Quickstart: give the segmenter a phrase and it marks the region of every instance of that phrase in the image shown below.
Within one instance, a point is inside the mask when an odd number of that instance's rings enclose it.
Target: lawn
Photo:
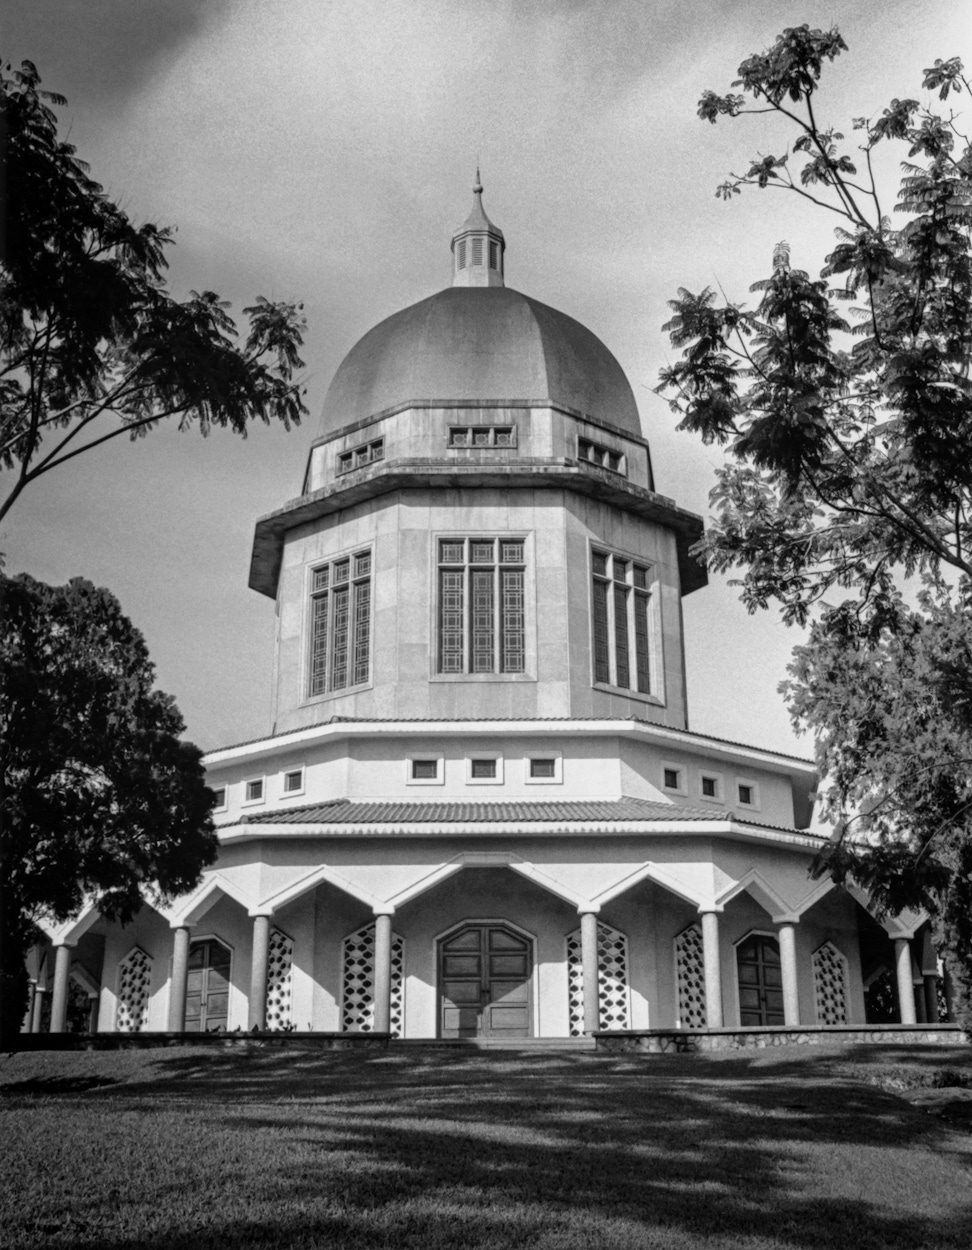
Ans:
[[[972,1051],[795,1048],[746,1056],[606,1057],[582,1053],[530,1055],[498,1052],[218,1052],[187,1047],[173,1050],[0,1055],[0,1218],[0,1239],[7,1250],[71,1248],[360,1248],[529,1247],[533,1250],[681,1250],[721,1247],[743,1250],[890,1250],[968,1250],[972,1242],[972,1135],[961,1119],[972,1086]]]

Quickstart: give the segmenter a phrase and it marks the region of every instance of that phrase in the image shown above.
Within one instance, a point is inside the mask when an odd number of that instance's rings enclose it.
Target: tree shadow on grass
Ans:
[[[223,1247],[459,1247],[530,1247],[539,1250],[718,1247],[866,1250],[968,1250],[972,1235],[968,1169],[946,1151],[942,1128],[890,1094],[843,1078],[832,1056],[809,1062],[748,1055],[712,1062],[690,1058],[603,1058],[591,1055],[415,1054],[379,1054],[204,1056],[167,1054],[122,1091],[91,1091],[83,1100],[143,1114],[150,1134],[154,1116],[176,1118],[176,1143],[193,1163],[193,1134],[209,1143],[194,1165],[197,1184],[211,1188],[225,1166],[239,1168],[215,1222],[187,1211],[163,1230],[149,1226],[132,1235],[119,1221],[105,1220],[97,1193],[72,1227],[40,1244],[90,1246],[111,1250]],[[157,1209],[185,1210],[186,1181],[167,1175],[143,1199]]]

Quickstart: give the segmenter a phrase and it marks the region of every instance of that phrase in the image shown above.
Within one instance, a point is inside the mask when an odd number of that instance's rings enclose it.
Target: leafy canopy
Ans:
[[[972,149],[957,116],[912,99],[894,99],[878,116],[853,118],[850,137],[820,119],[818,96],[824,66],[847,48],[838,30],[786,29],[770,49],[745,60],[729,94],[705,91],[698,107],[704,121],[764,114],[787,123],[793,141],[777,153],[759,154],[716,190],[728,202],[748,187],[793,194],[842,219],[834,248],[817,278],[793,265],[789,246],[777,244],[769,276],[752,284],[756,308],[681,289],[666,329],[682,356],[661,374],[660,385],[686,429],[727,453],[711,497],[716,515],[701,550],[718,571],[741,570],[741,597],[750,611],[777,603],[786,622],[811,626],[784,688],[797,727],[813,731],[837,837],[817,864],[840,879],[851,873],[886,907],[927,906],[957,979],[972,993],[972,390],[968,371],[972,346]],[[951,57],[924,70],[923,87],[945,102],[972,94],[960,60]],[[882,145],[904,147],[895,213],[879,173]]]
[[[64,97],[40,89],[37,68],[26,60],[18,71],[0,66],[0,131],[6,139],[0,209],[7,230],[0,253],[0,466],[12,474],[0,506],[1,520],[30,481],[119,435],[140,438],[162,418],[177,417],[180,430],[196,424],[204,435],[214,424],[244,434],[250,419],[298,424],[304,411],[303,388],[294,377],[303,364],[298,353],[304,327],[301,304],[269,302],[262,297],[244,311],[249,328],[242,344],[226,303],[209,290],[178,301],[167,292],[163,278],[173,231],[148,223],[137,227],[92,178],[72,145],[59,139],[54,107],[66,104]]]
[[[127,920],[138,910],[146,889],[161,898],[182,894],[196,884],[201,868],[214,860],[217,846],[210,813],[214,796],[205,783],[200,750],[179,738],[185,726],[172,697],[154,689],[154,671],[143,639],[110,593],[78,578],[61,587],[50,587],[25,575],[0,578],[0,746],[3,788],[0,797],[0,884],[5,991],[17,986],[35,923],[44,916],[63,921],[78,913],[86,899],[95,899],[104,915]],[[22,997],[4,992],[3,1024],[19,1024]]]

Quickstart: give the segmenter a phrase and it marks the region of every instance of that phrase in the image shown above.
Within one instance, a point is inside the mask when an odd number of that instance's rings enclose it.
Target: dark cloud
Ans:
[[[110,101],[122,103],[133,94],[182,47],[224,14],[229,0],[20,0],[6,0],[0,47],[3,59],[17,65],[25,58],[35,62],[46,88],[64,93],[72,104],[83,97],[89,103]]]

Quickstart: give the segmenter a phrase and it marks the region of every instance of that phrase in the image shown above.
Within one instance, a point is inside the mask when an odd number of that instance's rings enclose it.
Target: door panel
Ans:
[[[499,925],[471,925],[441,943],[439,961],[439,980],[441,1000],[440,1028],[442,1037],[487,1037],[494,1034],[506,1037],[525,1037],[533,1035],[530,990],[532,967],[532,947],[528,940]]]

